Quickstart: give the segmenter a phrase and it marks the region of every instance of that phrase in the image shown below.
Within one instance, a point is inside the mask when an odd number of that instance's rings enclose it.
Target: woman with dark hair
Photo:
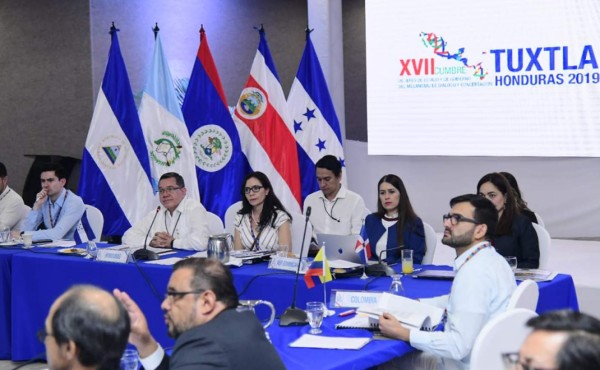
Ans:
[[[381,254],[389,264],[401,259],[401,249],[391,249],[401,247],[405,249],[412,249],[414,263],[420,264],[425,254],[425,239],[423,222],[415,213],[410,202],[406,189],[401,179],[397,175],[389,174],[382,177],[378,183],[378,212],[368,215],[365,221],[365,227],[370,242],[373,259]]]
[[[235,227],[234,236],[234,249],[260,250],[269,250],[276,251],[279,245],[291,246],[291,217],[273,191],[271,183],[265,174],[257,171],[246,176],[242,190],[242,209],[237,213],[234,223]]]
[[[521,192],[516,179],[511,173],[505,172],[500,172],[507,180],[512,188],[514,192],[515,199],[520,212],[522,214],[527,217],[533,222],[538,223],[537,217],[533,211],[529,209],[526,202],[522,199]]]
[[[507,179],[501,173],[489,173],[482,177],[477,184],[477,190],[480,195],[489,199],[494,205],[498,213],[499,220],[493,240],[493,245],[500,254],[504,256],[513,256],[517,257],[518,268],[538,268],[539,264],[539,247],[537,235],[531,223],[530,219],[520,213],[515,197],[514,193]]]

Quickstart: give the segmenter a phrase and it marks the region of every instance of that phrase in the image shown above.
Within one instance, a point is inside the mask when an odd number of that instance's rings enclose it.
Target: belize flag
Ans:
[[[315,173],[315,163],[325,155],[332,155],[338,158],[344,167],[343,144],[339,122],[318,58],[310,38],[311,31],[307,30],[306,43],[301,61],[287,101],[292,120],[288,122],[298,144],[298,154],[300,171],[302,175],[302,198],[319,189]],[[346,176],[343,177],[345,183]]]
[[[168,172],[176,172],[183,177],[187,191],[187,196],[195,199],[200,200],[195,169],[194,154],[191,140],[186,126],[183,117],[175,91],[168,63],[163,51],[160,37],[156,28],[155,47],[149,76],[144,89],[139,109],[139,115],[150,160],[153,189],[156,194],[160,176]]]
[[[155,201],[150,180],[150,168],[147,147],[142,139],[143,135],[127,73],[120,50],[116,29],[113,24],[110,31],[112,40],[105,74],[97,99],[83,153],[79,192],[85,203],[100,209],[106,221],[103,230],[103,235],[121,235],[134,223],[155,207]]]
[[[200,29],[200,44],[182,107],[183,115],[193,144],[195,160],[195,170],[203,204],[208,211],[217,214],[222,220],[228,207],[241,199],[241,190],[243,179],[250,170],[247,160],[241,149],[240,139],[226,102],[225,96],[217,70],[209,48],[204,29]]]
[[[266,39],[264,30],[262,26],[259,30],[260,42],[251,69],[249,77],[236,106],[234,119],[241,137],[243,150],[246,155],[253,170],[264,172],[272,183],[274,192],[288,210],[300,214],[302,202],[298,158],[295,138],[290,130],[288,108],[269,48]]]

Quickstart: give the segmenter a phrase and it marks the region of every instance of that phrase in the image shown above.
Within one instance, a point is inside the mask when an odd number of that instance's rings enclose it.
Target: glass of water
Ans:
[[[6,243],[10,241],[10,234],[11,232],[10,227],[9,227],[5,225],[0,225],[0,243]]]
[[[403,295],[404,290],[403,287],[401,280],[402,276],[401,274],[396,274],[392,275],[392,281],[389,289],[389,293],[396,295]]]
[[[504,257],[507,261],[513,272],[513,273],[516,271],[517,267],[517,257],[511,256]]]
[[[120,361],[120,369],[123,370],[137,370],[138,368],[138,354],[136,350],[134,349],[126,349],[123,354]]]
[[[87,242],[86,252],[89,259],[95,260],[97,257],[98,250],[95,242],[90,240],[90,241]]]
[[[319,334],[323,331],[320,329],[324,315],[325,305],[321,302],[307,302],[306,307],[306,311],[309,323],[311,328],[309,332],[311,334]]]

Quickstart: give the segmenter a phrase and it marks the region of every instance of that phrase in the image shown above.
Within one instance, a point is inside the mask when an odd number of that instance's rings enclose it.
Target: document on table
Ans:
[[[347,349],[358,350],[371,341],[371,337],[331,337],[318,335],[304,334],[294,342],[290,343],[290,347],[303,348],[339,349]]]
[[[169,258],[154,260],[144,262],[148,264],[169,265],[173,265],[179,261],[183,259],[184,258],[176,257],[171,257]]]

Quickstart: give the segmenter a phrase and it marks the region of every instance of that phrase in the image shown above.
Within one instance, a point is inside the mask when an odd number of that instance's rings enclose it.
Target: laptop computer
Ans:
[[[356,243],[358,239],[359,235],[345,235],[323,234],[317,234],[318,245],[322,246],[325,245],[325,254],[328,260],[342,260],[362,264],[361,257],[355,251]]]

